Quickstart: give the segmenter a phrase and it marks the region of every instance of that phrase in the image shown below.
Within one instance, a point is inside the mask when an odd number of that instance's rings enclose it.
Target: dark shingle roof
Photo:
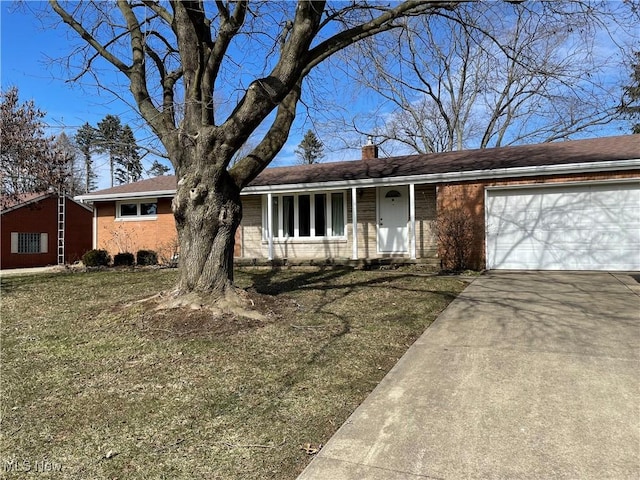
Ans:
[[[58,194],[53,192],[34,192],[32,193],[24,193],[13,196],[3,195],[0,199],[0,210],[2,214],[4,214],[39,202],[50,197],[58,197]],[[91,208],[86,205],[77,202],[69,196],[65,195],[67,199],[76,203],[86,209],[91,210]]]
[[[144,193],[151,192],[174,191],[176,190],[176,177],[173,175],[163,175],[139,181],[110,188],[98,190],[81,196],[84,197],[89,197],[93,195],[108,195]]]
[[[495,170],[513,168],[598,162],[631,159],[640,159],[640,135],[623,136],[519,146],[482,149],[442,153],[416,155],[345,162],[323,163],[306,166],[281,167],[265,169],[249,186],[262,186],[354,180],[461,172],[484,170]]]
[[[640,159],[640,134],[529,145],[481,149],[452,152],[392,157],[353,161],[323,163],[310,165],[267,168],[254,180],[250,183],[249,187],[255,187],[375,179],[416,175],[433,175],[449,173],[500,170],[521,167],[532,167]],[[81,196],[90,201],[92,196],[145,194],[151,192],[167,192],[176,190],[176,176],[166,175],[98,191]]]
[[[46,192],[36,192],[32,193],[25,193],[19,194],[15,196],[3,195],[0,199],[0,210],[4,211],[10,209],[24,205],[39,199],[47,197],[50,194]]]

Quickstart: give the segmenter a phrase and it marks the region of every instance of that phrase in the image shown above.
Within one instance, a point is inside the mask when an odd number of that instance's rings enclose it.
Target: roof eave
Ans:
[[[119,193],[103,194],[87,194],[74,197],[74,200],[85,202],[108,201],[129,200],[151,198],[163,198],[175,196],[176,189],[172,189],[170,190],[163,190],[140,192]]]

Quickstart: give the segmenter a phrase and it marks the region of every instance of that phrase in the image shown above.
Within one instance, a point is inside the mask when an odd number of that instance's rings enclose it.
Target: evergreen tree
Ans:
[[[119,117],[108,114],[97,125],[95,140],[94,144],[99,152],[108,154],[110,167],[110,179],[111,187],[114,187],[115,173],[115,168],[119,161],[119,157],[121,153],[121,149],[119,144],[122,133],[122,126]]]
[[[625,87],[623,103],[621,107],[622,112],[631,119],[640,119],[640,51],[634,52],[635,59],[635,63],[632,63],[631,85]],[[632,130],[634,134],[640,133],[640,122],[633,124]]]
[[[139,152],[139,148],[132,130],[129,125],[125,125],[121,130],[118,139],[118,143],[115,174],[115,179],[118,184],[124,184],[139,181],[142,177],[143,169]]]
[[[92,153],[95,148],[96,136],[96,129],[87,122],[77,130],[74,139],[77,147],[80,151],[84,160],[84,192],[87,193],[93,190],[97,187],[97,176],[94,170],[93,165]]]
[[[302,140],[295,152],[299,159],[301,165],[308,165],[318,163],[323,156],[323,151],[324,147],[323,144],[312,130],[308,130]]]
[[[152,177],[161,176],[169,172],[171,169],[157,160],[154,160],[153,164],[152,165],[146,172],[148,176]]]

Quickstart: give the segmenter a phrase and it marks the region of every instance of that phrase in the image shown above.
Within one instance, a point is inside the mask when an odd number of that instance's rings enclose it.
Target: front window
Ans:
[[[274,238],[325,238],[338,237],[343,238],[345,234],[345,192],[334,192],[330,193],[298,194],[272,195],[272,229]],[[267,226],[267,209],[265,203],[263,225]],[[263,228],[264,238],[268,236],[267,228]]]
[[[151,219],[156,218],[157,212],[157,201],[154,199],[147,199],[139,201],[129,201],[117,202],[116,217],[122,219]]]
[[[145,216],[150,216],[148,215],[155,216],[157,213],[157,203],[153,202],[151,203],[141,203],[140,206],[140,215]]]
[[[124,203],[120,205],[120,213],[119,211],[121,217],[136,216],[138,215],[138,204],[136,203]]]

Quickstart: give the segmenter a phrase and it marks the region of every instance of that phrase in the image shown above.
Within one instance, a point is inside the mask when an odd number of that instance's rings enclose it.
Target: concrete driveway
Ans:
[[[597,273],[530,273],[491,273],[475,280],[434,322],[320,452],[298,479],[354,480],[451,479],[640,479],[640,275]]]

